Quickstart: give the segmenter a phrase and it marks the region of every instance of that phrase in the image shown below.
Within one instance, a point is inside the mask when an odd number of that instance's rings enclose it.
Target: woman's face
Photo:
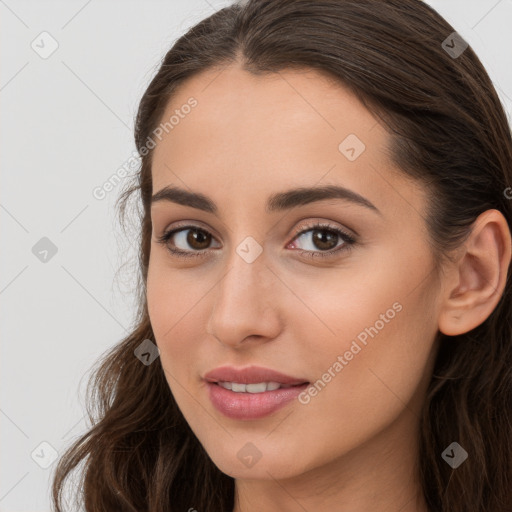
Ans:
[[[166,379],[184,417],[216,465],[231,477],[253,479],[288,478],[364,452],[370,460],[378,453],[377,446],[387,447],[387,457],[396,456],[398,465],[415,452],[417,424],[436,349],[438,293],[425,223],[426,191],[396,171],[385,153],[389,135],[349,91],[315,72],[290,71],[256,77],[234,66],[221,71],[208,71],[186,82],[167,109],[161,123],[169,123],[156,133],[152,172],[154,196],[167,187],[184,192],[164,195],[152,203],[151,215],[153,228],[147,286],[149,314]],[[205,380],[206,373],[225,366],[243,369],[258,365],[310,384],[261,392],[266,387],[256,386],[229,390]],[[245,382],[279,382],[278,376],[249,374]],[[347,188],[353,196],[337,192],[325,197],[324,187]],[[244,375],[229,376],[213,378],[244,384]],[[156,241],[167,232],[182,228],[164,243]],[[188,257],[173,255],[168,248],[185,251]],[[306,194],[290,192],[298,189],[314,189]],[[352,244],[338,230],[354,238]]]

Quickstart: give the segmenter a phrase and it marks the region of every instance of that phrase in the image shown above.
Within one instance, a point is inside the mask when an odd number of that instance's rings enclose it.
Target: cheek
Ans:
[[[172,387],[174,382],[169,379],[170,375],[175,376],[183,386],[197,377],[196,366],[192,363],[197,362],[200,349],[199,340],[203,339],[206,319],[205,314],[206,297],[209,287],[205,280],[200,279],[196,276],[189,275],[186,271],[167,268],[164,264],[150,264],[148,271],[147,290],[148,313],[157,345],[160,351],[162,364],[168,374],[167,379]]]
[[[166,332],[171,329],[176,320],[175,314],[177,303],[175,290],[175,286],[166,274],[160,271],[157,265],[151,262],[149,266],[146,291],[148,310],[151,323],[157,342],[161,340]]]
[[[200,340],[204,338],[205,311],[207,285],[201,284],[202,280],[187,275],[177,270],[150,265],[148,270],[147,293],[148,311],[157,346],[160,352],[160,360],[166,381],[182,415],[196,436],[204,443],[212,433],[211,416],[205,412],[206,408],[197,395],[201,369],[197,363],[202,361],[203,351]],[[208,444],[215,444],[219,439],[214,437]],[[209,427],[204,429],[205,424]]]
[[[199,300],[202,294],[197,278],[190,276],[184,271],[169,267],[165,262],[165,256],[158,254],[150,259],[147,281],[147,296],[148,312],[156,338],[162,341],[171,337],[178,322],[182,323],[187,321],[186,314]]]
[[[332,272],[323,276],[314,275],[307,278],[294,278],[294,292],[301,300],[293,308],[293,321],[301,324],[300,332],[319,336],[319,341],[310,340],[311,345],[318,348],[320,344],[326,349],[337,351],[348,349],[351,340],[361,334],[360,338],[363,343],[364,338],[370,336],[364,330],[377,322],[381,330],[389,330],[386,326],[399,316],[397,310],[401,309],[400,305],[396,304],[403,295],[392,270],[388,268],[372,272],[352,272],[348,268],[338,273]],[[379,318],[382,313],[389,322],[385,323]]]
[[[147,297],[148,313],[157,344],[161,353],[164,365],[168,363],[168,355],[176,344],[176,330],[186,324],[186,313],[189,308],[187,305],[191,302],[186,286],[175,272],[171,272],[156,263],[150,263],[147,282]],[[169,343],[172,339],[173,344]]]
[[[310,389],[310,396],[302,396],[316,409],[335,403],[342,405],[345,410],[332,411],[345,423],[347,408],[356,414],[366,410],[368,414],[381,408],[401,408],[410,399],[425,373],[431,352],[433,340],[437,330],[433,312],[434,303],[430,299],[432,290],[427,279],[420,287],[421,278],[428,270],[427,266],[421,267],[405,276],[401,268],[388,265],[376,269],[371,275],[372,284],[357,282],[347,271],[345,280],[332,279],[308,286],[304,282],[301,289],[309,291],[300,296],[312,313],[298,315],[299,309],[295,309],[294,323],[298,338],[303,340],[303,346],[310,362],[311,372],[316,378],[314,389]]]

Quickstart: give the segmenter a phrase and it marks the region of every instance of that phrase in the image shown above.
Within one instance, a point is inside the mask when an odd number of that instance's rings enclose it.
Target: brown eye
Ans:
[[[188,227],[171,231],[166,237],[167,242],[172,241],[172,245],[179,251],[188,251],[191,249],[198,251],[204,250],[208,248],[212,240],[212,235],[205,230],[195,227]]]
[[[315,224],[297,234],[294,239],[292,245],[298,248],[301,255],[309,258],[328,257],[333,256],[342,251],[351,249],[356,242],[355,238],[342,230],[331,225]],[[303,243],[306,247],[302,247]]]
[[[210,243],[212,238],[211,234],[210,234],[205,231],[198,229],[187,229],[183,231],[188,231],[188,235],[186,237],[186,243],[191,247],[198,250],[202,250],[207,249]]]
[[[301,247],[309,251],[319,250],[324,251],[328,251],[334,249],[340,240],[347,242],[348,236],[336,229],[322,227],[322,225],[302,231],[297,237],[296,235],[294,245],[297,245],[297,241],[299,241],[307,247]]]
[[[342,230],[331,225],[315,224],[296,235],[291,245],[297,246],[297,241],[304,239],[299,245],[309,240],[310,248],[298,247],[300,255],[308,258],[331,257],[342,251],[351,249],[356,242],[355,238]],[[210,245],[216,239],[206,230],[192,225],[170,230],[157,239],[157,242],[165,246],[170,253],[179,257],[208,257]]]
[[[337,233],[324,229],[317,229],[312,231],[312,241],[316,248],[323,250],[328,250],[332,249],[336,247],[339,236]]]
[[[214,238],[208,231],[195,226],[187,226],[165,232],[157,241],[166,246],[171,253],[177,256],[200,256],[205,254],[205,250],[209,248],[211,243]]]

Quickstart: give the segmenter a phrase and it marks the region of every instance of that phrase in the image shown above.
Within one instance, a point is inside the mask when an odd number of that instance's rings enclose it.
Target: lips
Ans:
[[[215,383],[222,382],[233,382],[243,384],[255,384],[265,382],[276,382],[282,385],[290,386],[294,386],[308,383],[307,379],[287,375],[268,368],[253,366],[241,369],[228,366],[223,366],[215,369],[205,374],[203,379],[209,382]]]
[[[259,419],[271,414],[294,401],[310,383],[305,379],[291,376],[266,368],[254,366],[242,369],[226,366],[211,371],[205,374],[204,379],[210,400],[214,407],[225,416],[232,419],[245,421]]]

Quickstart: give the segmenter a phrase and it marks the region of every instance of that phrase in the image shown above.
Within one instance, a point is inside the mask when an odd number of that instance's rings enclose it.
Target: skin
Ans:
[[[233,512],[328,510],[340,512],[427,512],[419,484],[417,462],[419,417],[437,350],[436,332],[457,335],[478,326],[492,313],[503,291],[511,255],[510,231],[502,214],[490,209],[477,219],[472,235],[437,280],[427,237],[425,216],[427,189],[398,171],[387,156],[388,133],[348,90],[315,71],[288,71],[256,78],[235,64],[221,70],[209,70],[187,81],[168,105],[163,119],[167,119],[193,95],[199,104],[157,143],[153,157],[153,194],[169,184],[209,196],[218,205],[218,215],[170,202],[155,202],[151,211],[153,234],[147,284],[148,309],[167,382],[186,420],[218,468],[235,479],[238,502]],[[402,307],[332,379],[308,404],[295,400],[267,417],[246,422],[224,416],[211,405],[202,375],[224,364],[242,367],[258,364],[314,383],[346,352],[360,333],[374,324],[397,301]],[[346,187],[369,199],[381,213],[339,199],[323,200],[282,212],[265,213],[264,205],[269,195],[292,188],[335,184]],[[204,258],[178,258],[156,239],[181,221],[199,226],[213,235]],[[329,247],[315,245],[311,229],[299,239],[295,235],[320,221],[359,235],[351,249],[320,260],[299,255],[299,249],[319,253],[344,243],[339,237]],[[352,162],[337,147],[350,134],[356,134],[367,148]],[[248,235],[254,238],[264,251],[249,264],[235,250]],[[244,466],[236,455],[248,442],[257,447],[262,457],[251,467]],[[173,239],[176,248],[193,252],[205,246],[187,244],[185,231]]]

